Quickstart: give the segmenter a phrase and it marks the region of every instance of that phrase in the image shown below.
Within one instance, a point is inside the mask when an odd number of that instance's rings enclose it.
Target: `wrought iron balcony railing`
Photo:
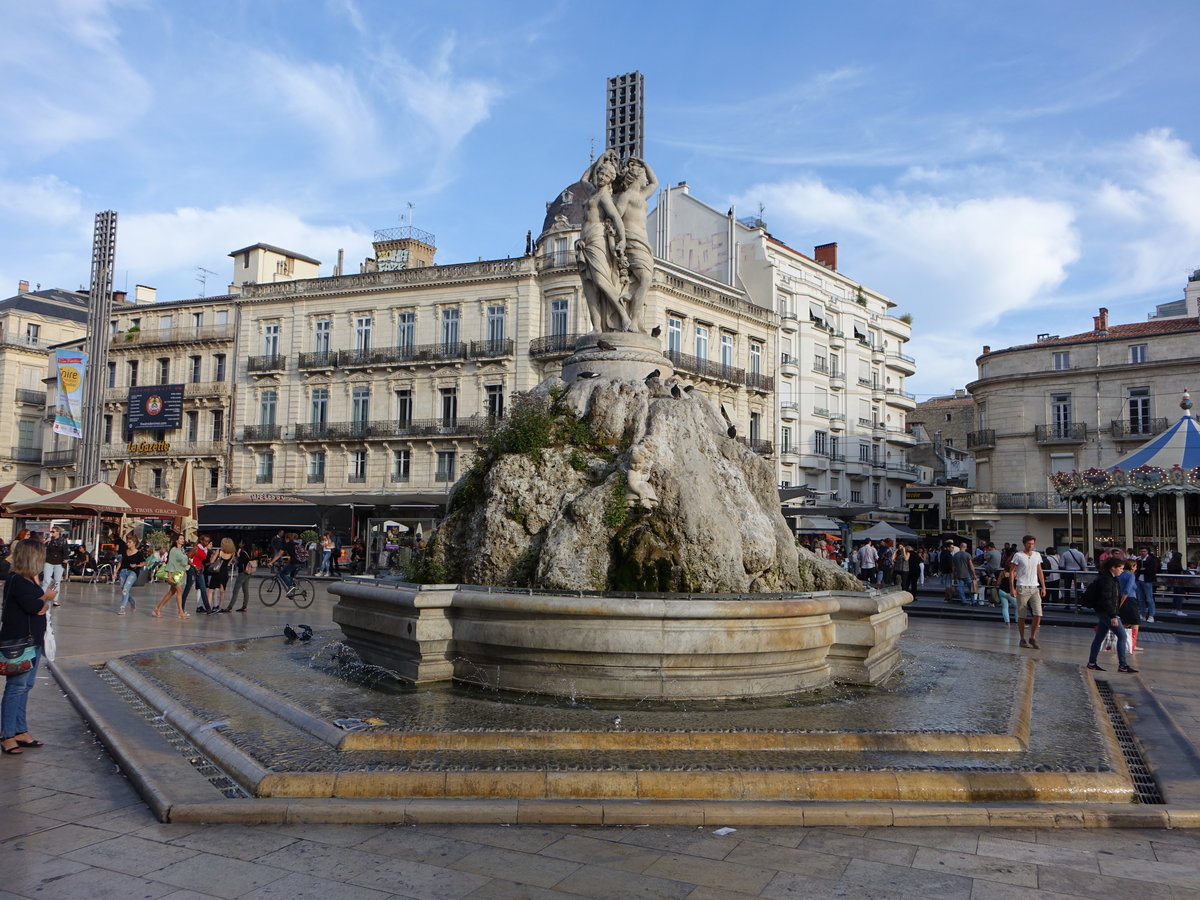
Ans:
[[[529,351],[530,357],[541,357],[567,355],[574,351],[576,340],[580,337],[580,333],[565,333],[535,338],[530,344]]]
[[[286,368],[286,355],[276,354],[272,355],[251,356],[247,359],[247,372],[268,372],[281,371]]]
[[[47,400],[47,392],[43,390],[37,390],[25,388],[16,388],[16,401],[19,403],[26,403],[44,407]]]
[[[983,429],[966,434],[967,450],[983,449],[995,447],[995,429]]]
[[[247,425],[242,427],[242,441],[274,441],[280,438],[282,431],[281,426],[276,424],[261,424],[257,425]]]
[[[1041,425],[1035,425],[1035,441],[1041,444],[1064,443],[1081,443],[1087,440],[1087,423],[1071,423],[1056,423]]]
[[[1111,420],[1111,435],[1116,440],[1131,440],[1144,439],[1164,432],[1168,426],[1168,420],[1164,417],[1127,420]]]

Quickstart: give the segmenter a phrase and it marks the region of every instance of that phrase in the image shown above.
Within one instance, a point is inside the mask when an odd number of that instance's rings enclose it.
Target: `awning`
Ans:
[[[253,494],[229,495],[219,500],[206,503],[200,507],[198,519],[200,529],[227,528],[302,528],[317,527],[320,517],[316,506],[307,500],[283,495]]]
[[[836,533],[840,530],[841,524],[829,518],[820,516],[796,516],[796,530],[803,533],[814,532],[819,532],[823,533],[830,532]]]

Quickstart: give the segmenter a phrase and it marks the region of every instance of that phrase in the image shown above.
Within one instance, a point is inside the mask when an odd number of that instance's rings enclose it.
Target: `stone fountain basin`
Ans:
[[[417,684],[451,679],[494,689],[616,700],[722,699],[780,695],[821,688],[832,682],[875,683],[886,677],[900,660],[896,644],[908,621],[902,607],[913,598],[905,592],[857,594],[842,592],[770,595],[617,595],[532,592],[463,585],[421,585],[362,578],[331,585],[330,590],[340,597],[332,617],[365,662],[392,670]]]

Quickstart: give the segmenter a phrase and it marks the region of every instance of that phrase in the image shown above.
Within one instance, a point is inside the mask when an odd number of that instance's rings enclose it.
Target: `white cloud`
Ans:
[[[337,249],[345,249],[350,260],[369,254],[371,234],[345,226],[320,226],[306,221],[295,212],[266,204],[223,205],[212,209],[181,208],[168,212],[137,213],[121,217],[118,229],[118,270],[129,272],[136,281],[158,286],[163,300],[197,295],[199,289],[191,281],[198,265],[218,272],[216,291],[210,279],[208,293],[223,291],[232,272],[228,252],[262,241],[322,260],[322,274],[331,275]]]
[[[101,0],[46,0],[42,2],[4,4],[4,48],[0,55],[0,131],[14,154],[18,147],[35,154],[49,152],[80,141],[101,139],[119,134],[148,110],[153,95],[149,85],[130,63],[127,49],[121,45],[119,30],[111,14],[115,4]]]
[[[79,219],[82,213],[81,192],[78,188],[53,175],[31,177],[21,181],[10,181],[0,180],[0,208],[20,226],[30,220],[35,220],[40,222],[68,224]]]

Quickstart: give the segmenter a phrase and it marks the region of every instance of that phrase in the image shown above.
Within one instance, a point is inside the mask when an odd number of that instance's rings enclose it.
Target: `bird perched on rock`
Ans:
[[[596,378],[600,377],[600,373],[588,371],[589,372],[580,372],[577,374],[577,378],[584,379],[589,379]]]
[[[299,635],[290,624],[285,624],[283,631],[285,637],[289,643],[298,639]]]
[[[605,340],[597,340],[596,346],[600,349],[606,351],[613,351],[617,349],[617,346]]]
[[[661,326],[656,325],[650,333],[650,336],[656,338],[660,336],[662,331]]]
[[[649,382],[651,379],[655,379],[660,377],[662,371],[656,368],[645,377],[645,381]]]
[[[728,437],[732,438],[736,438],[736,426],[730,425],[727,430]]]
[[[688,385],[683,388],[684,392],[690,395],[695,389],[694,385]]]
[[[671,395],[674,399],[682,399],[683,393],[678,384],[672,384],[670,389]]]

